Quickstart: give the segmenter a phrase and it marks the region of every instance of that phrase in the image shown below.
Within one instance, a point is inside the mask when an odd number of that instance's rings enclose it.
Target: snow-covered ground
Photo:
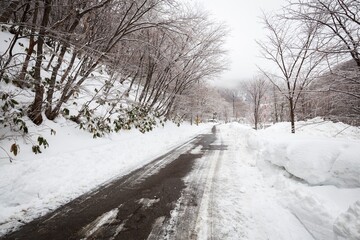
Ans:
[[[209,181],[209,191],[205,191],[203,204],[212,204],[210,215],[208,206],[200,206],[200,214],[198,223],[199,239],[206,239],[210,234],[223,239],[269,239],[280,240],[297,239],[301,240],[312,239],[326,240],[333,239],[360,239],[360,173],[359,169],[360,129],[339,123],[326,122],[315,119],[309,122],[297,122],[297,133],[293,135],[289,133],[289,123],[280,123],[263,130],[256,131],[249,127],[235,123],[219,125],[218,139],[215,145],[227,145],[228,149],[216,155],[217,163],[211,165],[214,181]],[[57,131],[56,136],[52,136],[44,129],[44,135],[52,145],[41,154],[36,156],[24,147],[19,156],[11,163],[7,161],[0,161],[0,234],[4,233],[67,202],[85,192],[141,166],[173,147],[188,140],[199,132],[209,131],[212,125],[204,124],[197,127],[185,124],[180,127],[168,123],[164,128],[160,127],[149,133],[141,134],[136,130],[112,134],[102,139],[92,139],[89,133],[76,129],[65,120],[61,122],[46,122],[47,126]]]

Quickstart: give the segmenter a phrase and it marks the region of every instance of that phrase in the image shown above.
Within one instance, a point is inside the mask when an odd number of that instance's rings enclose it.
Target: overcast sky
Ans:
[[[215,82],[216,85],[225,86],[227,87],[236,85],[239,81],[253,77],[257,72],[256,64],[260,65],[264,63],[264,60],[260,58],[259,49],[255,41],[257,39],[261,39],[264,35],[264,31],[261,22],[262,11],[267,12],[272,12],[280,8],[287,2],[284,0],[251,0],[247,1],[241,0],[193,0],[199,2],[212,16],[214,18],[218,21],[224,22],[230,29],[230,33],[226,43],[226,48],[229,52],[229,56],[231,63],[229,67],[229,71],[224,72]]]

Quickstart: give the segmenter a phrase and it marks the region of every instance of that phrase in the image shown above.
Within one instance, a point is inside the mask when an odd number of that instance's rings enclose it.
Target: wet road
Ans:
[[[211,184],[222,152],[226,150],[226,146],[217,140],[216,129],[214,126],[211,133],[200,135],[181,146],[158,158],[142,168],[76,199],[53,212],[31,222],[17,231],[0,239],[34,239],[38,240],[61,239],[134,239],[196,239],[197,233],[197,215],[201,210],[200,206],[206,204],[211,209],[211,198],[204,200],[203,196],[207,191],[211,191]]]

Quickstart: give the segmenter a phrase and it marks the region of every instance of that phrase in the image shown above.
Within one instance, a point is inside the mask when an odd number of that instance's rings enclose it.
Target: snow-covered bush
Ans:
[[[126,108],[119,107],[116,111],[118,116],[100,116],[96,114],[94,109],[85,108],[80,112],[81,116],[76,118],[79,119],[79,128],[88,131],[92,134],[94,138],[101,137],[108,133],[114,132],[118,132],[121,130],[129,130],[133,128],[137,129],[142,133],[148,132],[154,129],[157,124],[157,119],[161,124],[163,121],[161,118],[156,118],[154,113],[148,109],[143,107],[137,106],[130,106]]]
[[[20,148],[18,142],[20,139],[24,139],[31,144],[32,151],[36,154],[41,152],[41,148],[47,148],[49,145],[46,139],[42,135],[35,133],[29,131],[28,120],[26,114],[27,106],[21,102],[19,99],[23,93],[21,89],[15,89],[10,90],[12,87],[5,83],[2,83],[2,89],[6,88],[6,91],[0,91],[0,141],[6,140],[11,142],[9,149],[5,149],[1,146],[1,151],[5,152],[11,162],[14,155],[15,156],[20,152]],[[54,132],[50,129],[51,133]]]

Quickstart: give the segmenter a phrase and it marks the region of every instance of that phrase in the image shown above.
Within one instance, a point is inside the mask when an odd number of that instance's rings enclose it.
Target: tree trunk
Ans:
[[[33,36],[31,36],[29,41],[29,45],[25,59],[20,73],[18,77],[14,82],[14,84],[21,88],[27,87],[31,87],[28,85],[30,84],[25,81],[25,77],[27,72],[27,70],[31,57],[32,54],[34,50],[35,44],[36,46],[36,41],[35,41]]]
[[[18,78],[14,83],[18,86],[22,88],[26,86],[26,87],[30,87],[28,83],[25,80],[25,78],[28,66],[35,46],[37,42],[34,39],[35,30],[35,26],[37,21],[38,11],[39,6],[39,2],[36,0],[34,6],[34,11],[31,29],[31,32],[29,41],[29,45],[24,62],[19,76],[18,77]]]
[[[294,103],[293,98],[289,98],[289,102],[290,108],[289,107],[290,112],[290,116],[291,128],[291,133],[295,133],[295,116]]]
[[[53,48],[54,52],[51,57],[46,68],[45,69],[47,72],[50,68],[52,63],[60,48],[60,44],[58,44]]]
[[[254,116],[254,127],[256,131],[258,128],[258,116],[256,112],[256,111],[255,109]]]
[[[278,98],[277,98],[275,85],[273,85],[273,93],[274,109],[274,118],[273,123],[275,123],[279,122],[278,106]]]
[[[51,9],[51,0],[44,0],[44,11],[41,26],[38,37],[37,44],[37,55],[36,59],[34,76],[35,86],[35,96],[34,101],[31,105],[28,114],[29,118],[37,125],[41,124],[43,120],[42,115],[43,99],[44,91],[44,87],[41,82],[41,68],[43,56],[43,50],[44,38],[46,31],[46,27],[48,23],[49,18]]]
[[[49,120],[53,120],[59,115],[61,107],[61,105],[55,107],[55,109],[52,109],[52,100],[51,101],[47,103],[51,103],[51,104],[48,105],[45,112],[46,116]],[[68,76],[74,64],[77,54],[77,52],[74,52],[70,61],[69,65],[64,73],[61,78],[60,83],[60,84],[64,83],[65,80]]]
[[[56,80],[58,73],[59,70],[62,64],[64,56],[66,52],[67,48],[67,46],[63,45],[61,48],[60,55],[58,56],[58,60],[56,66],[53,67],[52,76],[51,74],[50,80],[49,87],[47,91],[46,104],[45,115],[46,115],[48,119],[53,120],[57,115],[56,113],[56,116],[52,116],[51,111],[52,113],[52,105],[53,95],[55,91]]]

